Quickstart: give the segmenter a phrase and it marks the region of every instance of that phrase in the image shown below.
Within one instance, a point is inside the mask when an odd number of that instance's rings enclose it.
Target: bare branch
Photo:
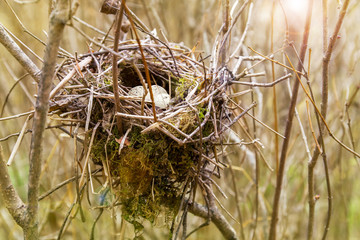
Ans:
[[[309,163],[308,170],[309,206],[309,213],[308,232],[307,239],[312,239],[313,235],[313,231],[315,218],[315,206],[316,200],[314,196],[315,190],[314,169],[316,165],[318,157],[320,153],[322,154],[327,187],[328,193],[328,207],[326,224],[322,239],[326,239],[326,236],[329,228],[332,211],[332,196],[329,173],[324,141],[324,136],[323,134],[326,126],[325,119],[327,114],[328,100],[328,90],[329,68],[329,64],[333,49],[337,39],[338,34],[342,25],[350,0],[345,0],[340,12],[334,31],[331,37],[328,46],[327,44],[328,24],[327,13],[328,15],[327,4],[328,4],[326,0],[322,0],[323,8],[323,47],[324,55],[322,64],[322,94],[321,113],[323,121],[319,123],[319,130],[320,132],[319,136],[319,140],[321,143],[323,152],[322,153],[317,149],[314,151],[312,159]]]
[[[269,235],[269,240],[276,240],[276,227],[277,227],[280,199],[282,188],[284,173],[285,165],[289,143],[292,127],[293,120],[300,82],[301,81],[295,81],[292,92],[292,96],[289,108],[285,131],[285,138],[283,142],[279,163],[279,167],[277,176],[275,193],[274,197],[272,215],[270,228]],[[306,22],[304,30],[302,43],[301,46],[300,59],[297,67],[297,71],[300,72],[303,70],[302,63],[304,62],[305,56],[307,49],[307,45],[308,41],[311,22],[312,8],[313,4],[313,0],[310,0],[307,11]]]
[[[23,228],[26,223],[26,207],[22,200],[20,198],[11,182],[11,181],[7,168],[6,164],[3,158],[2,152],[2,148],[0,145],[0,189],[2,196],[4,200],[5,206],[8,210],[11,215],[18,224]]]
[[[70,1],[66,0],[59,0],[50,17],[50,21],[47,48],[46,46],[43,66],[39,84],[39,90],[35,108],[30,154],[29,182],[28,185],[28,206],[27,211],[28,227],[24,229],[25,238],[30,239],[38,239],[38,196],[41,167],[42,165],[41,153],[42,147],[43,134],[45,127],[47,114],[49,107],[49,99],[53,77],[55,72],[55,66],[61,38],[65,26],[70,17]]]
[[[0,43],[4,45],[4,46],[10,53],[24,68],[32,77],[35,81],[39,82],[40,80],[40,75],[39,77],[40,72],[39,68],[34,64],[32,60],[28,57],[16,43],[6,31],[3,25],[1,23],[0,26]]]
[[[238,239],[236,235],[236,233],[229,223],[225,218],[219,211],[217,208],[210,208],[211,216],[211,220],[217,227],[221,232],[223,235],[225,239],[234,239],[232,240]],[[190,204],[189,205],[189,212],[190,212],[195,215],[206,219],[207,218],[209,217],[209,209],[206,207],[202,205],[195,202]]]

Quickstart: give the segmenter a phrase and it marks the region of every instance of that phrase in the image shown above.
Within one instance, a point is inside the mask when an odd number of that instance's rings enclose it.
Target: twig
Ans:
[[[249,2],[249,0],[246,0],[242,5],[236,14],[231,23],[231,26],[227,26],[230,24],[229,7],[229,2],[227,1],[225,5],[224,7],[223,5],[224,11],[223,9],[224,15],[224,23],[225,23],[223,31],[225,32],[222,40],[219,47],[219,51],[221,52],[229,37],[234,26],[238,19],[241,15],[245,8]],[[242,36],[242,42],[240,39],[239,45],[242,45],[242,43],[246,35],[247,30],[245,27],[245,30]],[[251,5],[249,9],[248,22],[249,23],[251,17],[252,5]],[[233,52],[232,57],[230,57],[230,59],[234,56],[235,52],[237,52],[238,49]]]
[[[323,151],[323,158],[328,194],[328,204],[327,219],[325,229],[323,234],[322,239],[326,239],[326,236],[329,228],[332,211],[332,196],[330,184],[330,179],[328,171],[327,163],[327,159],[324,148],[325,148],[324,141],[322,133],[325,128],[328,128],[325,122],[327,112],[328,102],[328,84],[329,64],[333,49],[336,42],[338,33],[342,25],[350,0],[345,0],[341,9],[334,31],[327,46],[327,0],[322,0],[323,8],[323,40],[324,54],[322,70],[322,95],[321,114],[320,116],[323,121],[320,124],[320,139],[322,143]],[[317,161],[318,151],[315,151],[312,160],[309,164],[309,179],[308,183],[309,189],[309,212],[308,235],[308,239],[312,239],[313,228],[314,222],[314,210],[315,206],[314,191],[314,183],[313,170],[315,166]]]
[[[27,96],[30,97],[30,93],[26,90],[26,88],[22,83],[21,81],[26,78],[29,74],[27,73],[17,79],[16,80],[16,81],[10,89],[6,95],[5,99],[3,103],[3,105],[0,112],[0,117],[2,117],[7,103],[9,99],[10,95],[17,85],[19,82],[20,84],[20,85],[23,89]],[[33,101],[33,97],[29,98],[30,101]]]
[[[309,160],[311,159],[311,155],[308,143],[306,134],[297,109],[295,106],[295,116],[298,122],[302,138],[305,146],[306,152],[308,155]],[[292,97],[291,88],[290,82],[288,80],[287,85],[287,86],[290,98]],[[308,81],[309,85],[309,86],[311,90],[310,84]],[[288,70],[284,70],[285,72]],[[301,81],[300,84],[302,84]]]
[[[349,147],[347,146],[342,142],[335,136],[326,122],[326,121],[318,108],[315,103],[313,99],[305,88],[301,81],[299,76],[295,70],[294,66],[292,66],[293,70],[295,73],[298,80],[298,81],[303,89],[304,92],[312,104],[317,114],[320,118],[330,136],[331,137],[341,146],[346,150],[351,153],[358,157],[360,157],[360,154],[355,151]],[[287,57],[290,64],[292,65],[291,61],[290,60],[286,54],[285,54]]]
[[[113,54],[112,57],[112,71],[113,89],[115,100],[115,108],[117,112],[120,112],[120,101],[119,97],[118,72],[117,55]],[[120,8],[116,15],[115,22],[116,22],[115,29],[115,36],[113,49],[116,53],[118,50],[119,41],[121,32],[120,29],[121,29],[122,21],[124,10],[125,0],[122,0]],[[123,125],[122,120],[120,116],[116,116],[117,127],[120,135],[124,134],[123,133]]]
[[[276,186],[274,197],[272,215],[269,233],[269,240],[276,240],[276,228],[278,220],[279,207],[280,199],[282,188],[284,172],[288,146],[292,129],[293,118],[294,116],[298,93],[299,85],[300,85],[299,81],[295,81],[293,88],[291,101],[290,104],[289,109],[285,131],[285,138],[283,142],[279,164],[279,170],[277,175]],[[300,59],[297,69],[296,73],[302,71],[302,62],[304,62],[307,46],[309,35],[311,20],[313,1],[314,0],[310,0],[307,11],[305,27],[301,46]]]
[[[245,113],[250,116],[253,119],[269,130],[274,133],[278,136],[284,139],[285,137],[281,134],[273,129],[269,126],[264,123],[252,115],[251,113],[247,112]],[[243,111],[245,111],[245,109],[238,104],[233,100],[231,99],[229,99],[234,105]]]
[[[242,34],[241,38],[238,43],[235,49],[231,55],[230,54],[229,60],[232,59],[242,46],[248,31],[248,27],[249,29],[252,14],[253,4],[252,0],[249,7],[248,16],[248,17],[245,28]],[[243,6],[248,3],[248,1],[246,1]]]
[[[96,32],[105,36],[108,34],[104,32],[93,26],[79,18],[75,16],[74,16],[71,18],[78,22],[91,29]],[[110,36],[109,36],[110,38],[112,37]]]
[[[240,202],[239,195],[237,187],[237,182],[235,176],[237,175],[235,175],[233,167],[229,159],[228,158],[224,158],[228,160],[228,166],[231,176],[233,188],[234,194],[235,192],[236,207],[238,214],[239,221],[240,225],[240,235],[242,240],[246,240],[245,236],[243,224],[243,220],[242,213],[240,206]]]
[[[23,113],[17,114],[12,116],[1,118],[0,117],[0,121],[4,121],[18,118],[20,117],[32,115],[32,114],[36,111],[32,110],[31,111]]]
[[[111,53],[116,55],[119,53],[112,51],[114,50],[110,48],[101,43],[98,42],[94,40],[90,37],[83,31],[78,27],[72,24],[68,26],[72,27],[75,30],[81,35],[89,41],[97,46],[102,48],[106,50],[103,50]],[[89,53],[87,54],[83,54],[82,57],[92,55]],[[97,54],[95,53],[91,53],[95,55]]]
[[[94,128],[92,132],[92,133],[88,149],[87,154],[85,160],[85,162],[83,166],[83,170],[79,181],[79,188],[81,188],[83,187],[85,183],[84,183],[87,166],[90,158],[91,149],[94,141],[96,131],[101,122],[98,122]]]
[[[118,112],[114,115],[128,118],[138,119],[147,120],[151,120],[154,118],[151,116],[147,116],[135,115],[129,114]]]
[[[24,124],[21,130],[18,138],[14,146],[10,156],[7,163],[7,166],[10,166],[15,157],[15,156],[22,141],[24,135],[26,131],[26,128],[30,119],[32,115],[30,113],[26,119]]]
[[[2,24],[0,24],[0,43],[4,45],[4,46],[15,58],[20,64],[32,77],[36,82],[40,82],[40,70],[33,62],[21,49],[12,39],[5,30]]]
[[[157,120],[155,105],[154,96],[152,89],[150,78],[149,71],[147,64],[147,62],[144,55],[143,48],[140,41],[132,19],[133,16],[132,15],[129,19],[131,25],[136,37],[136,40],[138,44],[141,55],[145,70],[146,80],[149,88],[150,96],[152,104],[153,116],[155,123]],[[126,5],[124,1],[124,8],[129,17],[130,13],[131,15],[131,12]]]
[[[356,147],[354,138],[351,125],[351,118],[349,112],[349,110],[354,99],[358,92],[359,92],[360,86],[357,86],[354,92],[350,98],[351,99],[347,99],[345,103],[345,110],[347,118],[347,124],[348,128],[349,136],[351,143],[352,147],[356,152]],[[358,166],[360,167],[360,164],[357,156],[355,155],[354,154],[354,158]]]
[[[247,82],[237,81],[231,81],[232,84],[238,84],[247,86],[256,87],[272,87],[279,83],[280,82],[284,81],[284,80],[288,79],[293,75],[290,73],[272,82],[268,83]]]
[[[277,100],[276,87],[275,85],[272,89],[273,95],[273,105],[274,125],[274,131],[278,132],[278,119]],[[271,14],[271,42],[270,51],[273,52],[274,50],[274,18],[276,2],[274,1],[272,5]],[[278,136],[275,136],[275,153],[276,170],[276,174],[278,173],[279,163],[279,140]],[[275,63],[271,62],[272,80],[274,83],[275,79]]]
[[[250,47],[249,48],[249,49],[262,57],[270,61],[283,67],[287,69],[295,72],[300,75],[305,75],[300,71],[303,69],[294,70],[290,67],[285,65],[285,64],[282,63],[273,59],[272,59],[271,55],[270,57],[264,55]],[[236,77],[238,78],[239,77],[243,77],[243,73]],[[246,70],[248,70],[247,68]],[[302,67],[302,64],[301,65]]]
[[[12,6],[9,4],[8,0],[4,0],[6,4],[10,9],[11,11],[14,15],[16,19],[20,25],[23,31],[28,34],[33,38],[35,39],[44,45],[47,45],[36,36],[28,30],[19,18],[16,13]]]
[[[61,81],[51,92],[50,95],[50,99],[54,97],[59,91],[60,90],[65,86],[67,82],[71,80],[73,76],[77,73],[77,70],[82,71],[82,69],[90,63],[92,59],[92,57],[87,57],[84,59],[75,66]],[[79,69],[76,69],[77,68]]]
[[[141,115],[144,115],[144,111],[145,99],[146,95],[148,94],[147,89],[144,78],[143,77],[139,69],[135,63],[134,62],[133,66],[139,78],[144,90],[144,93],[141,100]]]
[[[315,142],[316,146],[321,154],[322,151],[321,148],[316,137],[315,132],[313,128],[311,119],[309,105],[308,101],[306,101],[306,106],[308,119],[309,125],[313,138]],[[310,159],[311,161],[311,156]]]
[[[15,35],[4,26],[3,26],[4,28],[11,37],[16,40],[16,41],[33,55],[42,63],[43,63],[43,61],[40,56],[37,55],[30,47],[25,44]]]

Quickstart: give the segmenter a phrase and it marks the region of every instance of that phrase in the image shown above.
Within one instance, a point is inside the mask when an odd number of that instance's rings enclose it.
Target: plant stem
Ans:
[[[269,233],[269,240],[276,240],[276,228],[278,220],[279,208],[280,199],[282,188],[283,179],[288,146],[292,129],[293,118],[294,116],[300,81],[295,81],[292,92],[292,96],[290,104],[289,109],[288,115],[286,123],[285,134],[284,133],[285,138],[283,142],[279,163],[279,167],[277,177],[276,186],[273,204],[273,209],[270,228]],[[303,69],[302,64],[304,62],[305,56],[307,49],[307,45],[309,36],[309,32],[311,23],[311,18],[312,12],[313,0],[310,0],[307,11],[306,21],[301,48],[300,55],[300,59],[297,67],[297,71],[302,72]]]
[[[329,64],[330,60],[336,40],[345,16],[350,0],[345,0],[342,7],[333,33],[327,46],[327,35],[328,31],[327,16],[327,0],[322,0],[323,8],[323,48],[324,54],[322,66],[322,93],[321,114],[324,120],[325,120],[327,112],[328,102],[328,88],[329,68]],[[313,156],[308,166],[308,177],[309,199],[309,213],[308,228],[307,239],[309,240],[313,238],[313,232],[315,217],[315,205],[316,201],[314,196],[315,194],[315,190],[314,169],[316,165],[318,157],[320,153],[318,149],[316,148],[313,154]],[[332,195],[329,172],[326,153],[325,152],[325,148],[324,139],[323,133],[325,129],[325,124],[323,120],[319,125],[320,134],[318,138],[322,145],[322,155],[324,166],[325,175],[328,194],[328,204],[327,219],[325,225],[325,229],[323,234],[322,239],[326,239],[327,233],[329,229],[330,222],[332,213]]]

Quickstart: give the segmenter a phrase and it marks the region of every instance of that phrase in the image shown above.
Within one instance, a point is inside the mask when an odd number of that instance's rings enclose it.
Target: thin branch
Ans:
[[[273,93],[273,105],[274,125],[274,129],[277,133],[278,131],[278,118],[277,103],[276,86],[272,87]],[[271,40],[270,52],[274,52],[274,18],[276,2],[275,0],[272,5],[271,14]],[[276,170],[276,174],[278,173],[279,163],[279,140],[278,136],[275,136],[275,154]],[[275,82],[275,63],[271,62],[272,77],[272,81]]]
[[[132,18],[134,17],[136,19],[134,16],[129,17],[129,20],[133,30],[136,37],[136,40],[138,44],[142,59],[144,66],[147,84],[149,89],[150,97],[152,103],[153,117],[155,122],[157,122],[156,110],[155,107],[154,95],[152,89],[152,88],[149,71],[148,67],[147,62],[144,55],[143,48],[139,39],[134,23]],[[131,12],[124,2],[124,8],[128,16],[130,16],[131,13]]]
[[[18,152],[18,148],[19,148],[25,133],[26,133],[26,129],[29,121],[32,115],[28,115],[23,126],[21,130],[18,138],[14,146],[10,156],[8,160],[7,165],[10,166],[15,157],[17,152]]]
[[[290,78],[293,75],[290,73],[282,77],[269,83],[263,83],[251,82],[235,81],[231,81],[232,84],[238,84],[253,87],[273,87],[277,84],[285,80]]]
[[[349,136],[352,147],[354,150],[355,152],[356,150],[355,140],[354,138],[351,125],[351,118],[349,112],[349,110],[354,99],[357,93],[359,92],[360,86],[357,86],[354,92],[350,98],[346,100],[345,105],[345,111],[347,118],[347,123]],[[355,155],[354,154],[354,158],[358,166],[360,167],[360,163],[357,156]]]
[[[32,77],[35,81],[39,82],[40,80],[40,70],[33,62],[22,50],[11,37],[6,31],[3,25],[1,23],[0,26],[0,43],[4,45],[4,46],[10,53],[20,64]]]
[[[231,26],[227,28],[226,24],[223,30],[225,33],[219,48],[219,51],[221,51],[229,37],[234,26],[238,19],[241,15],[245,8],[249,2],[249,0],[246,0],[240,8],[233,19],[231,23]],[[238,44],[238,46],[230,58],[231,59],[239,49],[241,46],[245,38],[251,17],[251,15],[253,3],[251,3],[251,5],[249,9],[248,17],[248,21],[247,22],[246,27],[242,35],[242,37]],[[224,22],[230,16],[224,16]],[[226,14],[225,11],[224,14]]]
[[[248,18],[246,23],[245,28],[242,34],[241,38],[238,43],[235,49],[231,55],[230,54],[229,60],[233,58],[235,56],[242,46],[248,31],[250,24],[254,3],[251,1],[248,13]],[[247,1],[248,2],[244,2],[243,6],[249,2]],[[242,9],[241,8],[239,12],[241,13]]]
[[[350,0],[345,0],[341,9],[334,31],[327,46],[328,21],[327,16],[327,0],[322,0],[323,14],[323,48],[324,54],[322,70],[322,95],[321,112],[320,116],[323,121],[321,122],[319,127],[320,133],[319,140],[321,141],[323,149],[322,157],[323,157],[324,168],[328,193],[328,205],[327,218],[323,235],[321,239],[325,239],[329,229],[330,221],[332,213],[332,197],[329,173],[327,161],[327,157],[325,151],[325,146],[323,137],[323,133],[325,129],[325,127],[328,128],[325,122],[326,117],[327,113],[328,101],[328,90],[329,68],[329,64],[331,56],[333,52],[333,48],[336,42],[338,34],[342,25]],[[309,189],[309,212],[308,235],[308,239],[312,239],[315,217],[314,218],[315,205],[316,201],[314,197],[314,190],[315,186],[313,173],[316,165],[320,151],[315,149],[312,160],[309,164],[309,179],[308,183]],[[336,138],[330,133],[330,134],[336,141]]]
[[[271,62],[279,65],[289,70],[294,71],[291,67],[287,66],[284,64],[280,62],[273,59],[273,55],[270,55],[270,57],[264,55],[254,49],[250,47],[249,48],[249,49],[262,57],[267,60],[271,61]],[[296,73],[300,75],[305,75],[301,72],[302,70],[303,69],[297,70],[295,70]],[[235,77],[239,78],[242,78],[244,76],[243,73],[240,74]],[[248,70],[250,69],[245,69]],[[281,48],[280,50],[282,50]]]
[[[315,103],[313,99],[303,85],[299,76],[295,70],[295,69],[287,55],[285,54],[288,59],[289,62],[292,67],[294,72],[296,73],[296,77],[298,81],[303,89],[304,92],[309,99],[313,106],[317,114],[317,116],[319,116],[326,129],[331,137],[341,146],[349,152],[353,154],[358,157],[360,157],[360,153],[355,152],[354,150],[347,146],[342,142],[335,136],[326,122],[326,121],[318,108]]]
[[[117,112],[120,112],[120,102],[119,95],[118,76],[118,72],[117,55],[113,54],[112,57],[112,73],[113,85],[113,89],[115,100],[115,107]],[[118,11],[117,12],[115,20],[116,24],[115,29],[115,36],[113,49],[116,53],[118,50],[119,41],[121,33],[120,29],[121,29],[122,22],[124,10],[125,1],[123,0],[120,7],[120,10]],[[123,133],[123,127],[122,120],[120,116],[116,116],[117,127],[120,134],[121,136]]]
[[[83,68],[91,62],[92,58],[91,57],[87,57],[84,59],[75,66],[61,81],[50,93],[50,99],[54,97],[66,84],[66,83],[72,79],[72,78],[78,71],[81,72]]]
[[[28,51],[42,63],[43,63],[43,59],[38,55],[28,46],[24,43],[14,34],[10,31],[4,26],[3,26],[4,28],[7,32],[15,41],[19,43],[20,47],[22,47],[26,49]]]
[[[189,207],[188,210],[193,214],[202,218],[207,219],[209,214],[209,210],[211,213],[211,220],[217,227],[221,232],[223,235],[225,239],[232,240],[238,239],[235,231],[231,226],[229,223],[219,211],[217,208],[212,208],[208,209],[208,208],[195,202],[193,203],[189,203]]]
[[[20,86],[23,87],[23,88],[25,92],[26,93],[25,88],[23,84],[21,84],[21,81],[25,79],[29,74],[27,73],[17,79],[16,81],[12,86],[6,95],[5,99],[2,106],[0,113],[0,117],[2,117],[6,106],[8,102],[10,96],[12,92],[19,83],[20,83]],[[30,96],[30,92],[29,94],[27,94],[25,94]],[[34,99],[31,99],[33,98],[29,99],[31,101]]]
[[[0,117],[0,121],[4,121],[18,118],[20,117],[32,115],[34,112],[34,110],[31,110],[31,111],[23,113],[17,114],[12,116],[1,118]]]
[[[277,176],[275,193],[274,197],[272,215],[270,228],[269,233],[269,240],[276,240],[276,230],[278,219],[280,199],[282,188],[285,166],[287,153],[292,127],[293,120],[300,82],[296,80],[293,87],[292,95],[285,129],[285,138],[283,142],[279,164],[279,170]],[[312,8],[313,4],[313,0],[310,0],[307,11],[306,21],[301,48],[300,59],[297,69],[298,73],[302,71],[302,63],[304,62],[305,56],[307,49],[307,45],[308,41],[311,22]]]

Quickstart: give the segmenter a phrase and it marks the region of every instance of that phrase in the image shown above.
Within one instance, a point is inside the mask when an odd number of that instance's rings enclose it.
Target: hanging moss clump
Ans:
[[[126,144],[119,154],[119,140],[114,135],[110,139],[97,139],[97,143],[92,149],[92,157],[96,163],[105,162],[105,155],[109,165],[111,176],[114,182],[115,190],[115,194],[120,197],[124,218],[133,223],[136,228],[140,227],[141,218],[154,222],[157,216],[161,213],[167,214],[167,219],[171,219],[175,214],[178,209],[186,177],[190,174],[191,169],[195,169],[197,162],[197,157],[191,149],[195,146],[187,145],[181,145],[167,136],[154,131],[147,134],[141,134],[141,129],[134,126],[126,140]],[[105,147],[103,142],[107,142]],[[103,134],[104,138],[107,136]]]

